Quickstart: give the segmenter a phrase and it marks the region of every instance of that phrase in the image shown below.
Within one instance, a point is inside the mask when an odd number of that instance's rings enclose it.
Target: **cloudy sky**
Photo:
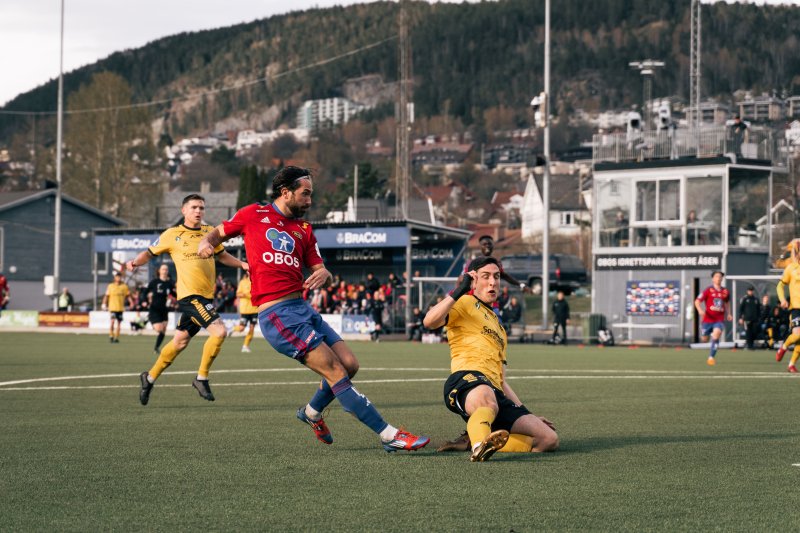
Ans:
[[[64,33],[64,73],[91,63],[116,51],[139,47],[155,39],[182,32],[216,28],[254,20],[293,10],[360,3],[364,0],[149,0],[65,0]],[[59,64],[60,8],[62,0],[1,0],[0,5],[0,107],[19,94],[34,88],[58,76]],[[755,3],[792,3],[800,5],[800,0],[759,0]]]

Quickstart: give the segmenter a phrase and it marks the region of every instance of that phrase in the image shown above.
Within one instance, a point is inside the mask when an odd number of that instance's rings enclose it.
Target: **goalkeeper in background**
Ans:
[[[497,298],[501,272],[497,260],[489,255],[473,260],[455,290],[427,312],[423,323],[426,328],[433,329],[447,325],[451,357],[451,374],[444,385],[444,401],[449,410],[461,416],[467,423],[467,431],[471,444],[471,462],[487,461],[495,452],[540,452],[557,450],[559,443],[558,435],[550,422],[531,413],[522,403],[505,379],[507,336],[491,306]]]
[[[781,361],[789,346],[794,345],[793,353],[788,368],[788,372],[797,373],[796,363],[800,355],[800,318],[800,239],[795,239],[792,244],[791,260],[786,266],[782,276],[776,288],[781,308],[790,310],[790,321],[791,333],[782,344],[776,354],[776,361]],[[788,285],[791,299],[787,302],[784,288]]]

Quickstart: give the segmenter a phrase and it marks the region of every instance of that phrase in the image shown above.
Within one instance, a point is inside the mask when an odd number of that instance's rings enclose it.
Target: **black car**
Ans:
[[[587,282],[587,274],[585,266],[577,256],[564,254],[550,254],[549,282],[551,290],[560,290],[567,294],[571,293]],[[520,281],[526,282],[534,294],[542,294],[542,255],[509,255],[500,258],[504,271]]]

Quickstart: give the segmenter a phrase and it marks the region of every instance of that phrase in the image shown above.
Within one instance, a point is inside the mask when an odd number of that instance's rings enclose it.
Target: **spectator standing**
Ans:
[[[520,322],[522,318],[522,307],[516,296],[512,296],[510,299],[502,309],[503,313],[502,315],[503,325],[507,332],[509,332],[512,324]]]
[[[57,305],[57,311],[67,312],[72,311],[74,304],[74,300],[73,296],[69,291],[68,287],[63,287],[61,293],[58,298]]]
[[[418,307],[414,307],[412,312],[411,319],[408,330],[408,341],[420,342],[422,338],[423,328],[423,322],[424,316]]]
[[[382,288],[380,288],[374,292],[371,311],[372,317],[375,324],[375,328],[371,334],[371,340],[378,342],[381,340],[379,338],[382,333],[383,325],[383,312],[385,307],[386,301],[385,295]]]
[[[366,289],[373,294],[379,289],[380,285],[379,281],[375,277],[373,272],[369,272],[366,279],[365,284]]]
[[[760,310],[760,305],[757,298],[754,294],[754,288],[751,286],[746,289],[746,295],[740,300],[739,309],[739,324],[745,327],[746,341],[746,347],[749,351],[754,349],[754,344],[759,324]]]
[[[567,345],[567,326],[570,321],[570,312],[569,305],[565,298],[563,291],[558,291],[557,298],[552,305],[552,309],[554,320],[554,324],[552,342],[556,345],[558,332],[560,327],[563,334],[561,339],[560,344]]]
[[[732,147],[734,152],[737,156],[741,156],[741,146],[745,139],[746,131],[748,127],[746,123],[742,121],[740,116],[736,115],[733,123],[731,127]]]

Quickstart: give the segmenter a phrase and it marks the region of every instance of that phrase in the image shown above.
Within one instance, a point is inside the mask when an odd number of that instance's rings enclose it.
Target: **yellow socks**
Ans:
[[[254,336],[253,330],[249,330],[244,339],[243,345],[244,347],[248,347],[251,341]]]
[[[790,366],[794,366],[796,363],[799,358],[800,360],[800,345],[796,344],[795,343],[795,347],[793,351],[790,363]]]
[[[217,337],[213,335],[210,335],[205,343],[203,347],[203,352],[200,366],[198,372],[199,377],[207,378],[214,359],[218,354],[224,341],[225,337]]]
[[[534,438],[531,436],[519,434],[514,434],[510,434],[507,442],[503,448],[498,451],[501,452],[524,452],[522,453],[530,452],[533,446]]]
[[[783,347],[787,348],[793,344],[797,345],[797,342],[800,341],[800,335],[792,334],[790,334],[786,339],[782,345]]]
[[[470,417],[467,422],[467,431],[470,438],[470,442],[474,445],[483,441],[491,432],[491,425],[497,415],[491,408],[485,407],[479,407]]]
[[[164,347],[161,351],[159,356],[156,362],[150,370],[149,374],[154,380],[157,379],[164,370],[171,365],[174,360],[180,352],[175,347],[174,343],[171,341],[164,346]]]

